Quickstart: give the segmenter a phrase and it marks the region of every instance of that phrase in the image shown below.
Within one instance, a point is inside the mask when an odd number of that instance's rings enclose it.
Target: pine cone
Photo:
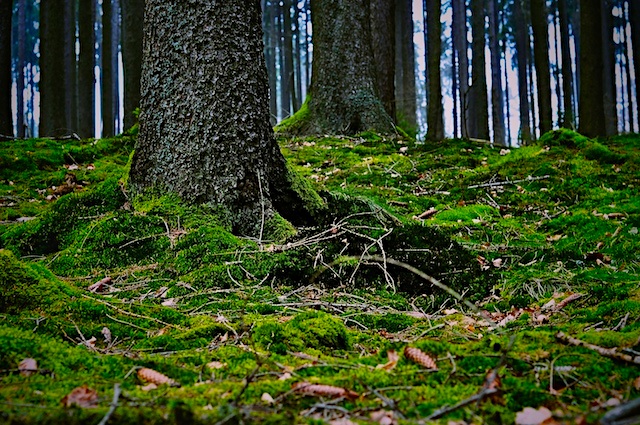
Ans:
[[[163,374],[152,369],[146,368],[142,368],[137,371],[138,377],[144,382],[148,383],[152,383],[158,385],[162,385],[166,384],[170,386],[180,386],[180,384]]]
[[[437,370],[437,366],[433,358],[419,349],[412,347],[405,347],[404,354],[406,358],[428,369]]]

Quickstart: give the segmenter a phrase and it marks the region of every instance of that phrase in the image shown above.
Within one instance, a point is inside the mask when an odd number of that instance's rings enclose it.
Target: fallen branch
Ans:
[[[513,180],[509,180],[498,182],[487,183],[468,186],[467,188],[470,189],[476,188],[491,187],[509,185],[515,184],[523,182],[529,182],[541,180],[546,179],[550,177],[550,175],[545,175],[543,176],[535,177],[529,176],[524,179]]]
[[[118,401],[121,393],[120,385],[121,384],[117,383],[114,386],[114,393],[112,401],[110,407],[108,411],[99,423],[98,425],[106,425],[109,419],[114,412],[118,405]]]
[[[570,336],[565,334],[562,332],[558,332],[555,336],[558,340],[564,343],[576,346],[582,346],[596,352],[605,357],[606,357],[635,364],[640,364],[640,356],[635,356],[619,352],[617,348],[607,348],[592,344]]]
[[[640,398],[636,398],[636,399],[629,401],[614,408],[607,412],[601,419],[600,424],[607,425],[637,424],[640,419]]]

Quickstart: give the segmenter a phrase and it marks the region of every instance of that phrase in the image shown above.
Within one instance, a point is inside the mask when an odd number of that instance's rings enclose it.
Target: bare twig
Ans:
[[[617,351],[619,348],[607,348],[586,342],[568,335],[562,332],[558,332],[555,336],[558,340],[564,343],[576,346],[582,346],[596,352],[605,357],[608,357],[617,360],[636,364],[640,364],[640,356],[634,356]]]
[[[108,411],[99,423],[98,425],[106,425],[109,419],[114,412],[118,405],[118,401],[121,393],[120,385],[121,384],[117,383],[114,386],[114,393],[110,408]]]
[[[181,330],[185,330],[179,326],[151,317],[137,314],[117,307],[105,301],[82,294],[83,297],[87,298],[105,305],[121,313],[129,316],[138,318],[148,320]]]
[[[515,184],[523,182],[529,182],[541,180],[546,179],[550,177],[550,175],[546,175],[542,176],[535,177],[529,176],[524,179],[512,180],[508,180],[499,182],[495,182],[480,184],[473,185],[466,187],[469,189],[477,188],[490,187],[509,185]]]

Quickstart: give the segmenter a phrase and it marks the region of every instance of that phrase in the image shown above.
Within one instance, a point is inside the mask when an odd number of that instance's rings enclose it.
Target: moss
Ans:
[[[297,231],[293,225],[276,213],[265,222],[264,229],[263,239],[280,243],[295,235]]]
[[[326,210],[326,205],[322,198],[318,194],[309,181],[309,180],[300,175],[289,163],[287,163],[286,180],[289,186],[298,196],[301,200],[304,207],[309,213],[313,219],[317,220]]]
[[[298,111],[289,117],[280,122],[273,130],[279,135],[293,136],[299,134],[303,127],[307,122],[311,116],[311,112],[309,108],[309,103],[311,100],[311,96],[307,95],[306,99]]]

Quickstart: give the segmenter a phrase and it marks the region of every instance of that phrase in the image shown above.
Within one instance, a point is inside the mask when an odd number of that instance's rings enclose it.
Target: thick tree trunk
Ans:
[[[12,7],[13,2],[10,0],[0,0],[0,135],[9,136],[13,136],[13,125],[11,105],[11,88],[12,82],[11,61]]]
[[[506,146],[505,137],[504,100],[502,85],[501,58],[501,52],[498,39],[499,22],[498,17],[498,12],[495,6],[495,0],[489,0],[488,4],[489,28],[489,42],[491,54],[491,74],[492,86],[491,93],[493,132],[493,143],[499,146]]]
[[[134,110],[139,107],[140,101],[140,88],[142,61],[143,24],[145,5],[145,0],[121,0],[122,26],[122,43],[124,74],[124,126],[125,130],[129,129],[135,124],[136,120],[133,114]]]
[[[521,0],[514,0],[514,10],[513,8],[517,66],[518,70],[519,111],[520,121],[520,139],[524,145],[531,141],[530,110],[528,91],[529,84],[527,76],[528,40],[528,30],[522,9]]]
[[[76,46],[76,0],[64,0],[64,29],[65,33],[64,58],[65,66],[64,81],[66,97],[64,106],[66,115],[66,125],[70,131],[78,132],[77,85],[77,69]]]
[[[581,36],[580,41],[580,89],[579,112],[579,132],[588,137],[604,136],[606,134],[602,79],[603,71],[603,54],[601,30],[602,21],[600,0],[581,0],[580,15]]]
[[[64,25],[64,8],[60,6],[59,2],[52,0],[41,0],[40,7],[40,106],[40,124],[39,133],[40,137],[64,135],[68,132],[65,110],[66,97],[65,86],[60,83],[60,79],[64,74],[65,70],[64,51],[65,38]]]
[[[575,124],[573,104],[573,78],[572,63],[570,49],[570,42],[569,19],[567,8],[567,0],[558,0],[559,16],[561,33],[562,69],[563,91],[563,119],[561,125],[565,128],[574,128]]]
[[[415,64],[415,48],[413,40],[412,0],[396,0],[396,70],[396,110],[398,121],[404,123],[410,128],[416,128],[417,124],[416,107]]]
[[[471,62],[472,74],[472,83],[470,89],[470,100],[469,104],[470,122],[469,136],[482,139],[489,140],[490,136],[489,132],[488,115],[488,100],[486,74],[485,46],[486,46],[484,0],[471,0],[472,18],[472,58]]]
[[[387,113],[391,117],[396,117],[395,92],[395,40],[394,36],[395,32],[395,9],[393,0],[371,0],[371,31],[373,52],[376,76],[376,80],[379,97]]]
[[[640,4],[636,1],[632,0],[628,2],[629,8],[629,19],[631,26],[631,37],[632,49],[634,56],[635,86],[635,98],[638,109],[638,123],[640,127],[640,50]]]
[[[313,31],[313,49],[312,80],[306,103],[298,113],[280,125],[277,130],[291,134],[353,134],[368,130],[372,130],[389,134],[394,132],[393,120],[386,112],[378,96],[376,89],[370,27],[370,7],[369,0],[354,0],[348,3],[341,0],[311,0]]]
[[[539,108],[538,113],[540,121],[539,126],[542,135],[552,129],[551,82],[549,56],[548,27],[548,14],[545,0],[531,0],[531,16],[534,44],[534,58],[537,80],[538,106]]]
[[[441,36],[441,0],[427,0],[427,28],[428,48],[429,90],[429,97],[427,119],[427,133],[426,138],[430,140],[439,141],[444,139],[443,107],[440,68],[442,47]]]
[[[113,52],[112,37],[113,33],[112,20],[112,0],[103,0],[102,6],[103,10],[102,19],[102,53],[101,57],[102,69],[102,85],[101,100],[102,122],[102,137],[112,137],[115,133],[115,121],[113,112],[113,81],[114,71],[112,67],[112,58]]]
[[[18,138],[25,138],[25,111],[24,102],[25,80],[26,52],[26,0],[18,0],[18,46],[17,79],[16,83],[17,93],[17,115],[16,119],[17,135]]]
[[[452,34],[454,47],[456,52],[459,81],[460,101],[460,124],[462,137],[468,138],[470,125],[469,118],[469,69],[468,52],[466,10],[464,0],[452,0],[453,18],[453,25]]]
[[[612,12],[613,2],[610,0],[603,0],[601,3],[602,25],[601,32],[602,41],[603,69],[602,80],[606,135],[609,136],[616,134],[618,127],[618,115],[616,94],[615,71],[616,63],[615,44],[613,39],[614,21]]]
[[[294,184],[304,187],[300,180],[295,182],[275,139],[269,122],[268,81],[264,59],[259,1],[233,0],[211,0],[195,2],[167,2],[163,0],[147,0],[145,32],[140,133],[131,168],[129,180],[132,190],[139,193],[148,187],[177,193],[185,202],[217,204],[228,210],[236,232],[261,238],[263,225],[268,225],[277,212],[294,223],[306,223],[310,221],[309,203],[294,188]],[[321,200],[315,194],[316,207],[321,207]]]
[[[95,0],[83,0],[79,2],[78,17],[78,30],[80,47],[78,65],[78,133],[82,138],[94,137],[95,133],[95,50],[96,39],[94,27],[95,7]]]

